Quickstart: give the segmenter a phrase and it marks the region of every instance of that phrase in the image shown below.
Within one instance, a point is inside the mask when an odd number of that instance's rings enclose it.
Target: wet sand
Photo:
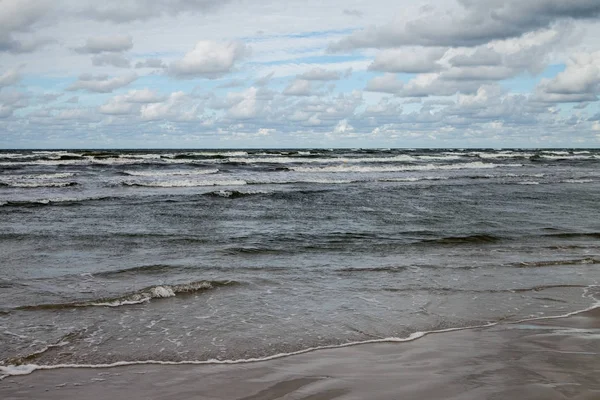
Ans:
[[[600,400],[600,308],[566,318],[540,320],[428,335],[412,342],[371,344],[324,350],[262,362],[230,365],[144,365],[99,369],[61,369],[37,371],[29,375],[10,377],[0,381],[0,398],[5,400],[18,399],[226,399],[263,400],[284,399],[307,400],[344,399],[448,399],[463,400],[496,399],[547,400],[561,399]]]

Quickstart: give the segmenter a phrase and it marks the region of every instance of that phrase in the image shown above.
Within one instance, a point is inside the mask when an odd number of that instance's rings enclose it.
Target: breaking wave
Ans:
[[[220,180],[210,181],[188,180],[173,180],[171,181],[125,181],[121,182],[122,185],[127,186],[154,187],[172,188],[177,187],[191,187],[214,186],[232,186],[245,185],[248,183],[243,180]]]
[[[202,280],[189,283],[173,285],[158,285],[145,288],[122,296],[77,302],[44,304],[16,307],[17,310],[29,311],[40,310],[63,309],[98,306],[105,307],[114,307],[146,303],[153,299],[157,299],[174,297],[178,294],[184,294],[205,291],[219,287],[236,285],[240,283],[233,281],[210,281]]]
[[[288,169],[298,172],[326,172],[330,173],[351,172],[367,173],[372,172],[391,172],[414,171],[447,170],[472,169],[489,169],[503,167],[522,167],[524,164],[501,164],[487,163],[476,161],[478,162],[437,165],[436,164],[414,165],[380,166],[368,166],[340,165],[321,167],[296,167],[292,166]]]
[[[201,175],[214,174],[220,171],[217,169],[211,169],[207,170],[188,170],[166,171],[123,171],[123,174],[131,176],[152,177],[158,177],[181,176],[188,176]]]
[[[16,188],[30,188],[53,187],[69,187],[78,185],[78,183],[73,181],[67,182],[43,182],[45,181],[32,182],[20,181],[22,182],[11,181],[13,182],[8,181],[0,182],[0,186]]]

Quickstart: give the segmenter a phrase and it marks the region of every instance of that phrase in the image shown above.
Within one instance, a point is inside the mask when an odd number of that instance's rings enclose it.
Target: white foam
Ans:
[[[128,175],[133,176],[153,177],[154,176],[158,177],[167,176],[188,176],[201,175],[214,174],[219,172],[219,169],[209,169],[207,170],[188,170],[166,171],[124,171],[122,172]]]
[[[204,360],[170,361],[147,360],[135,361],[121,361],[105,364],[70,364],[38,365],[34,364],[0,366],[0,380],[9,376],[26,375],[38,370],[47,370],[67,368],[86,368],[93,369],[110,368],[122,366],[145,365],[204,365],[227,364],[241,364],[261,362],[322,350],[342,348],[367,344],[386,343],[402,343],[416,340],[432,334],[438,334],[458,331],[493,327],[504,323],[509,324],[517,324],[531,321],[566,318],[600,308],[600,300],[597,300],[589,307],[559,315],[551,316],[531,317],[509,322],[503,321],[492,322],[476,325],[427,331],[417,331],[406,337],[392,337],[350,342],[337,345],[316,346],[292,352],[280,353],[269,356],[256,358],[223,360],[213,359]],[[594,298],[588,294],[589,290],[598,285],[591,285],[585,289],[581,297],[588,298]]]
[[[302,163],[322,164],[341,163],[347,164],[368,163],[408,162],[420,161],[416,157],[405,155],[398,155],[400,156],[384,157],[340,157],[318,158],[310,158],[312,159],[293,157],[283,157],[279,156],[259,158],[243,157],[245,158],[230,158],[229,161],[233,162],[249,164],[260,163],[275,163],[279,164]]]
[[[65,178],[72,177],[76,175],[75,173],[50,173],[46,174],[36,174],[14,175],[6,175],[3,177],[12,180],[34,180],[39,179],[43,180],[48,179],[60,179]]]
[[[414,171],[443,170],[476,169],[489,169],[503,167],[522,167],[522,164],[502,164],[484,163],[479,161],[477,162],[437,165],[435,164],[417,165],[379,166],[369,166],[341,165],[321,167],[290,167],[290,169],[299,172],[325,172],[329,173],[352,172],[366,173],[371,172],[391,172]]]
[[[576,184],[591,183],[595,181],[592,179],[568,179],[560,182],[563,183],[572,183]]]

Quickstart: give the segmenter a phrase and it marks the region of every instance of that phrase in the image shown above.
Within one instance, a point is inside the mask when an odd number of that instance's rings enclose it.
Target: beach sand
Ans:
[[[589,311],[565,318],[548,319],[442,333],[432,334],[411,342],[370,344],[323,350],[262,362],[228,365],[142,365],[100,369],[74,368],[37,371],[29,375],[9,377],[0,382],[0,398],[5,400],[18,399],[234,399],[257,400],[282,399],[324,400],[329,399],[493,399],[548,400],[561,399],[600,400],[600,308]]]

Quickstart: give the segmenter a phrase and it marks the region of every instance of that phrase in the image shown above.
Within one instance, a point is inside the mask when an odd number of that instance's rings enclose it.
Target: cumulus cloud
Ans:
[[[260,87],[268,85],[275,73],[273,72],[271,72],[266,75],[259,78],[255,81],[255,86],[259,86]]]
[[[16,110],[27,107],[29,104],[29,96],[24,93],[13,91],[8,92],[0,92],[0,118],[6,118],[11,117]]]
[[[115,53],[106,53],[92,56],[92,64],[95,66],[112,66],[118,68],[130,68],[130,61],[125,57],[121,54]]]
[[[447,49],[441,48],[426,49],[421,47],[415,48],[386,49],[378,53],[373,63],[369,66],[369,70],[400,73],[422,73],[438,71],[442,68],[440,61],[441,57],[446,53]]]
[[[552,79],[545,79],[537,86],[534,99],[541,102],[555,103],[556,102],[578,102],[597,101],[597,96],[600,92],[600,51],[592,53],[573,55],[568,62],[565,70]]]
[[[112,78],[106,75],[97,75],[97,76],[86,74],[81,75],[78,80],[65,89],[69,91],[84,90],[91,92],[106,93],[112,92],[114,90],[129,85],[139,77],[133,73],[122,76]]]
[[[387,73],[382,76],[375,77],[368,82],[365,90],[375,92],[395,94],[400,93],[404,86],[403,82],[398,80],[395,74],[391,73]]]
[[[161,102],[155,102],[142,105],[141,110],[141,118],[148,121],[157,120],[191,121],[198,118],[201,113],[199,105],[193,103],[191,97],[182,91],[178,91],[170,94],[167,99]]]
[[[131,36],[125,35],[112,35],[108,36],[92,37],[87,39],[85,44],[80,47],[74,49],[76,52],[85,54],[87,53],[96,54],[104,52],[123,52],[129,50],[133,47],[133,41]]]
[[[463,9],[453,13],[430,13],[407,23],[397,20],[381,26],[374,26],[352,34],[330,45],[330,51],[346,51],[359,48],[380,48],[399,47],[409,45],[434,46],[475,46],[498,40],[516,37],[543,28],[547,28],[557,21],[579,19],[591,19],[600,17],[600,2],[593,0],[532,0],[528,1],[516,0],[490,0],[485,2],[473,0],[458,0]]]
[[[230,118],[239,120],[255,118],[262,109],[263,103],[259,98],[259,91],[256,87],[251,87],[240,93],[229,93],[226,101],[229,105],[227,112],[227,116]]]
[[[156,59],[150,58],[152,59],[147,59],[143,61],[140,61],[135,64],[135,69],[144,68],[166,69],[167,65],[160,59]]]
[[[218,42],[205,40],[197,42],[193,50],[189,52],[180,60],[172,62],[169,66],[168,73],[176,78],[187,79],[201,77],[214,79],[231,72],[237,62],[249,54],[250,50],[246,45],[240,42]]]
[[[284,89],[283,94],[289,96],[308,96],[312,95],[312,88],[311,83],[307,80],[301,79],[297,79],[292,82]]]
[[[127,93],[122,95],[118,95],[109,100],[106,104],[100,106],[99,110],[102,114],[115,115],[122,115],[138,113],[142,104],[158,103],[166,100],[166,97],[160,95],[155,91],[146,88],[139,90],[131,90]],[[153,112],[150,109],[150,114]]]
[[[52,8],[52,2],[48,0],[0,0],[0,52],[8,52],[17,53],[30,52],[50,42],[48,39],[31,39],[27,40],[15,38],[14,34],[27,31],[47,13]]]

